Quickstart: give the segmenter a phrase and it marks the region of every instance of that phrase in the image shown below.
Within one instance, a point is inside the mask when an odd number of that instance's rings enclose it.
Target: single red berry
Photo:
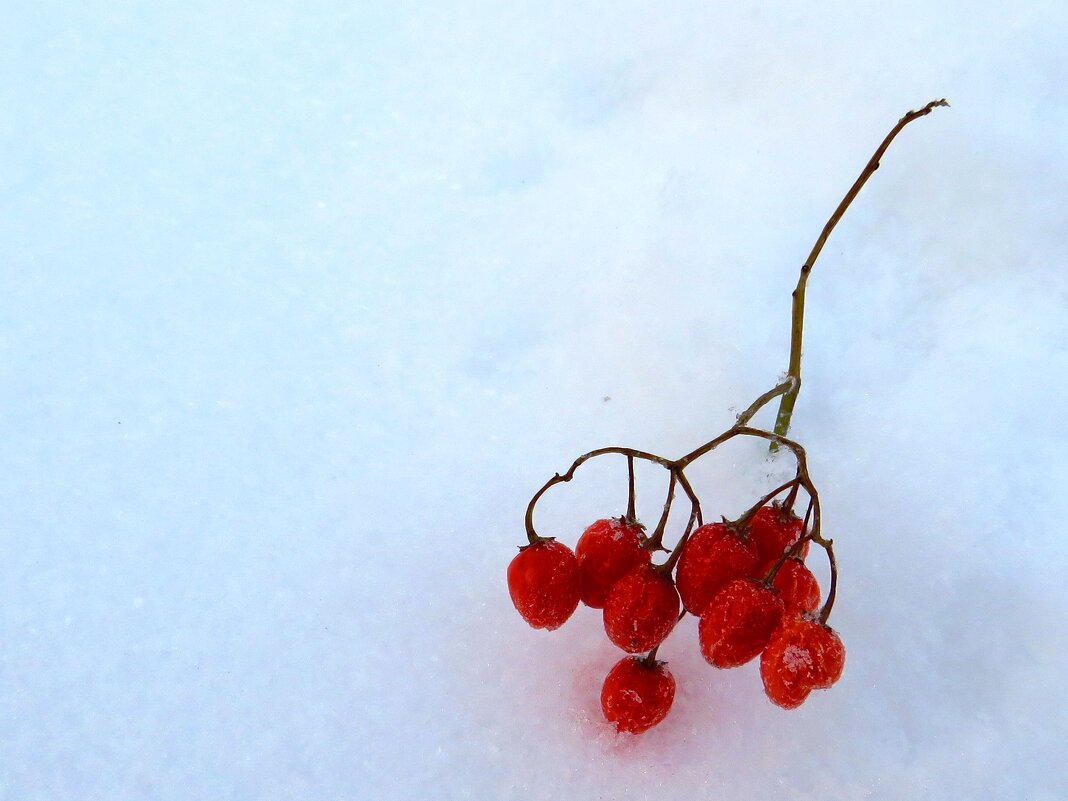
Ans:
[[[603,610],[604,627],[609,638],[613,643],[628,653],[639,653],[651,650],[662,642],[676,625],[680,610],[680,598],[671,577],[662,573],[649,564],[637,567],[614,584],[607,596]]]
[[[663,662],[648,663],[644,658],[626,657],[618,662],[607,675],[601,692],[601,704],[604,715],[620,732],[641,733],[661,722],[670,710],[676,690],[676,681]]]
[[[636,567],[651,560],[651,552],[641,546],[642,528],[634,524],[629,524],[622,518],[598,520],[586,529],[578,541],[575,551],[578,562],[580,598],[587,606],[599,609],[603,607],[609,591],[614,583]]]
[[[522,547],[508,567],[507,576],[509,590],[513,603],[520,614],[532,627],[552,630],[560,627],[576,609],[579,601],[579,588],[577,559],[569,547],[551,539],[545,539],[534,544]]]
[[[774,632],[761,657],[761,674],[766,694],[773,703],[788,709],[797,707],[806,699],[812,690],[829,688],[841,675],[844,666],[845,654],[844,646],[836,633],[827,626],[809,618],[797,615],[787,615]]]
[[[800,558],[790,557],[785,560],[775,575],[773,586],[779,590],[788,613],[815,612],[820,602],[820,589],[817,579]],[[774,561],[767,564],[762,577],[774,566]]]
[[[686,609],[696,615],[701,616],[714,596],[728,581],[750,575],[757,563],[757,550],[750,540],[741,536],[724,523],[706,524],[694,531],[686,543],[677,564],[676,579],[679,594]]]
[[[746,577],[728,582],[717,594],[706,610],[699,623],[699,640],[702,654],[709,663],[718,668],[736,667],[746,663],[761,653],[784,614],[784,604],[777,591],[768,588],[758,581]]]
[[[783,553],[800,539],[802,535],[803,521],[778,503],[760,508],[749,521],[750,537],[757,549],[761,563],[780,558]],[[807,556],[808,541],[801,548],[801,557]]]
[[[812,685],[814,689],[828,689],[840,679],[844,669],[845,657],[845,650],[844,645],[836,632],[824,624],[817,623],[818,628],[813,630],[812,641],[812,648],[818,655],[817,670],[812,677]]]

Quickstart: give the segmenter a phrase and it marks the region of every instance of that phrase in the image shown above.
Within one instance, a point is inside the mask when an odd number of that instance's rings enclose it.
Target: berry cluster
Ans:
[[[830,687],[841,675],[845,653],[837,634],[824,623],[831,606],[818,613],[821,594],[817,580],[804,561],[812,541],[820,543],[832,558],[832,576],[835,572],[832,544],[791,511],[799,487],[810,488],[809,518],[819,507],[801,457],[798,477],[764,498],[738,520],[698,525],[701,511],[694,495],[688,530],[663,564],[653,565],[653,552],[663,549],[663,531],[672,498],[670,494],[663,519],[651,537],[634,517],[633,479],[628,515],[596,521],[581,534],[574,551],[557,540],[534,535],[508,566],[508,586],[514,606],[532,627],[553,630],[564,624],[580,604],[602,611],[604,628],[610,642],[628,654],[609,671],[600,694],[603,714],[621,732],[640,733],[664,720],[672,705],[676,684],[674,676],[656,656],[659,647],[687,612],[699,618],[699,646],[704,659],[717,668],[737,667],[758,657],[767,698],[786,709],[800,705],[812,690]],[[673,487],[681,474],[681,460],[672,464]],[[789,488],[790,494],[783,504],[772,499]],[[570,479],[572,472],[552,479],[549,485]],[[627,453],[632,480],[634,454]]]
[[[801,705],[813,690],[830,688],[843,673],[845,651],[840,638],[827,624],[834,602],[838,575],[832,540],[822,537],[819,496],[809,474],[804,447],[786,437],[800,386],[805,293],[808,277],[833,228],[876,169],[890,143],[906,125],[949,103],[942,99],[905,114],[884,139],[820,233],[802,268],[793,294],[789,368],[784,381],[759,397],[727,431],[676,460],[625,447],[600,448],[577,458],[566,473],[554,475],[530,500],[524,522],[528,540],[508,568],[508,587],[516,609],[533,628],[558,629],[581,603],[602,611],[605,631],[612,643],[628,654],[608,672],[601,694],[602,710],[619,731],[639,733],[661,722],[669,712],[675,693],[675,678],[656,657],[660,646],[685,614],[697,616],[700,652],[714,668],[732,668],[760,657],[760,673],[768,699],[787,710]],[[794,478],[762,497],[737,520],[705,524],[699,499],[684,471],[689,465],[737,436],[765,439],[773,454],[785,447],[797,462]],[[574,551],[558,541],[538,535],[533,524],[534,507],[551,486],[570,481],[584,462],[608,454],[626,455],[629,481],[627,514],[594,522],[581,536]],[[669,484],[662,517],[650,536],[635,518],[635,460],[645,460],[669,471]],[[688,521],[673,550],[663,546],[664,536],[676,490],[681,489],[691,505]],[[822,609],[820,586],[805,562],[811,543],[825,551],[831,575]],[[780,405],[772,431],[749,425],[759,409],[778,396]],[[801,491],[808,497],[803,519],[793,512]],[[652,555],[660,550],[669,553],[663,564],[653,564]]]

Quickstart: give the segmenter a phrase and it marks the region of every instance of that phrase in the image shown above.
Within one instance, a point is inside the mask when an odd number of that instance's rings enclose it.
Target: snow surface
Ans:
[[[1060,2],[742,3],[682,2],[154,3],[45,1],[7,6],[0,46],[0,799],[443,799],[1068,799],[1066,672],[1068,289],[1066,5]],[[673,712],[641,738],[614,735],[599,718],[599,683],[618,657],[589,608],[554,633],[529,630],[511,608],[503,581],[532,491],[586,449],[620,443],[678,456],[720,431],[785,369],[789,290],[816,234],[879,140],[903,111],[944,95],[954,104],[907,128],[828,245],[810,281],[805,378],[793,433],[806,443],[843,574],[833,621],[849,651],[841,683],[788,713],[763,699],[755,665],[718,673],[701,661],[691,618],[661,648],[680,686]],[[625,464],[605,459],[546,496],[538,526],[572,544],[588,522],[625,508]],[[758,445],[730,445],[692,474],[712,514],[736,514],[786,466],[767,464]],[[666,481],[639,471],[639,513],[655,523]]]

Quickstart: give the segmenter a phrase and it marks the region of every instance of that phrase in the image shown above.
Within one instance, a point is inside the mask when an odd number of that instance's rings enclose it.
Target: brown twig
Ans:
[[[797,284],[792,294],[792,310],[791,341],[788,374],[796,380],[795,384],[781,399],[774,428],[774,433],[785,436],[788,432],[794,407],[801,387],[801,365],[805,296],[807,281],[813,267],[832,231],[870,177],[879,168],[881,159],[892,142],[904,127],[915,120],[930,114],[935,108],[949,106],[944,98],[927,103],[922,109],[907,112],[888,133],[826,223],[801,268]],[[773,452],[777,451],[777,444],[773,442],[768,447]]]

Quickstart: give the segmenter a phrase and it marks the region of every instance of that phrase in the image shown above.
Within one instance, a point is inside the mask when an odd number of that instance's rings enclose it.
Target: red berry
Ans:
[[[786,510],[779,503],[760,508],[749,521],[750,537],[757,549],[761,563],[780,558],[783,552],[798,541],[802,535],[803,521],[791,512]],[[802,545],[801,556],[807,555],[808,543]]]
[[[755,546],[724,523],[715,523],[702,526],[693,532],[686,544],[677,564],[676,577],[678,591],[687,610],[696,615],[702,615],[714,596],[730,580],[750,575],[757,563],[757,552]]]
[[[650,650],[661,643],[673,629],[678,619],[680,610],[680,598],[671,577],[660,572],[649,563],[638,567],[615,583],[607,596],[603,611],[604,626],[608,636],[613,643],[628,653],[640,653]]]
[[[641,733],[661,722],[670,711],[677,684],[663,662],[656,662],[651,665],[643,658],[627,657],[618,662],[607,675],[601,692],[601,704],[604,715],[620,732]]]
[[[773,585],[780,591],[787,613],[815,612],[820,602],[820,588],[817,580],[801,559],[790,557],[785,560],[774,577]],[[769,563],[763,575],[775,564]]]
[[[798,707],[813,689],[826,689],[838,680],[844,667],[845,653],[844,646],[836,633],[825,625],[806,617],[792,615],[786,617],[773,634],[761,658],[761,675],[766,693],[772,702],[787,709]]]
[[[641,564],[650,562],[652,554],[641,545],[642,530],[640,526],[628,524],[621,518],[598,520],[586,529],[578,541],[575,551],[578,562],[580,597],[583,603],[593,608],[602,608],[612,585],[627,573]]]
[[[520,614],[532,627],[552,630],[561,626],[575,610],[579,601],[578,566],[574,553],[567,546],[552,539],[548,539],[520,548],[520,552],[509,565],[507,575],[509,590],[513,603]]]
[[[719,591],[699,621],[699,635],[701,651],[706,660],[715,667],[724,668],[736,667],[746,663],[761,653],[784,614],[784,604],[777,592],[752,579],[744,578],[731,581]]]

